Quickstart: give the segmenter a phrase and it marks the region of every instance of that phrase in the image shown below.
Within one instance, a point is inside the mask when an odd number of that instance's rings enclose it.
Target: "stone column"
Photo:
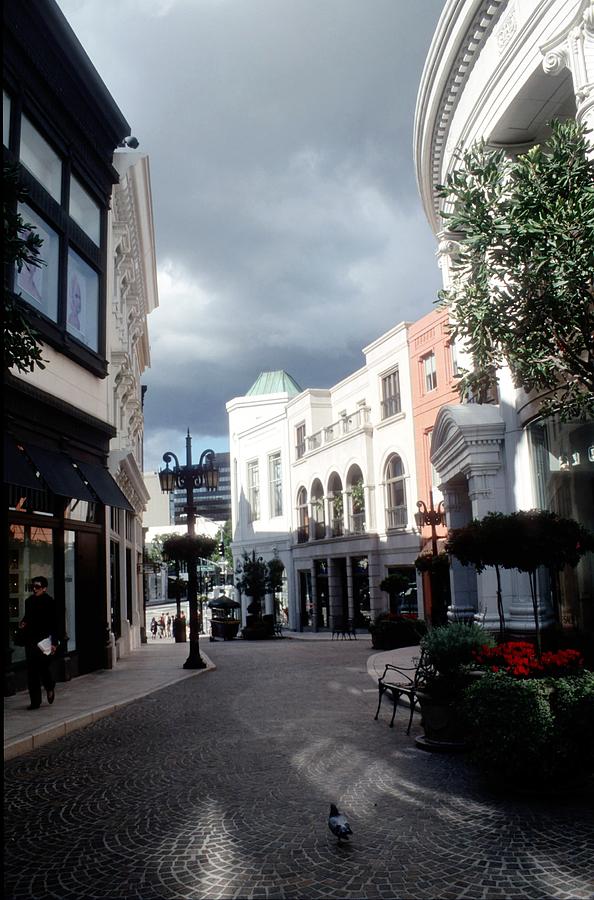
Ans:
[[[347,556],[347,562],[346,566],[347,572],[347,587],[348,609],[348,618],[354,621],[354,615],[355,611],[354,602],[353,577],[352,570],[352,557]]]
[[[470,566],[465,567],[456,559],[452,556],[450,572],[451,604],[448,610],[448,620],[472,620],[477,612],[478,605],[477,594],[477,576],[474,568]],[[461,483],[457,485],[444,485],[439,487],[442,492],[448,528],[459,528],[467,524],[472,517],[472,510],[467,491],[467,485]]]
[[[330,496],[323,497],[324,511],[325,535],[327,539],[332,537],[332,524],[331,520],[332,512],[332,505]]]
[[[328,556],[328,584],[329,598],[330,620],[329,624],[332,629],[342,617],[341,587],[337,564],[334,558]]]

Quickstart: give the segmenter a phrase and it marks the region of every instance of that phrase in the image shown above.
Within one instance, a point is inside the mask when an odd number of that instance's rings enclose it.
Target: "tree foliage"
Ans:
[[[16,205],[26,199],[26,190],[19,184],[17,167],[5,166],[3,172],[4,249],[3,254],[5,278],[14,266],[19,273],[25,265],[40,268],[44,263],[40,256],[40,250],[43,242],[31,224],[24,221]],[[31,325],[30,320],[15,297],[4,285],[4,315],[3,320],[4,366],[5,371],[15,368],[22,373],[33,371],[37,367],[41,369],[45,368],[41,353],[41,342],[37,333]]]
[[[541,651],[537,571],[541,566],[547,568],[552,578],[566,566],[575,567],[586,552],[594,552],[594,534],[575,520],[562,518],[549,510],[535,510],[525,511],[521,510],[507,515],[500,513],[490,513],[481,520],[474,520],[465,527],[450,531],[446,549],[464,565],[473,565],[478,573],[488,566],[494,566],[497,576],[497,602],[502,632],[505,627],[501,594],[500,569],[516,569],[529,575],[538,656]]]
[[[453,334],[462,338],[474,361],[475,371],[464,374],[458,386],[463,397],[471,393],[480,400],[501,364],[508,363],[517,387],[551,393],[543,407],[543,415],[559,414],[564,420],[594,416],[594,161],[587,156],[588,146],[585,129],[574,121],[551,122],[551,134],[545,145],[537,145],[515,159],[508,159],[502,150],[491,150],[482,142],[463,154],[460,166],[439,189],[439,194],[446,202],[445,223],[459,247],[454,258],[452,287],[440,293],[440,299],[450,307],[454,321]]]

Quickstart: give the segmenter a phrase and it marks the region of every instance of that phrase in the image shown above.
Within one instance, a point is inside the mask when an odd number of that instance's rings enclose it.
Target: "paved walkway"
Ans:
[[[594,881],[594,837],[591,794],[554,801],[491,794],[463,757],[424,753],[414,746],[414,735],[406,736],[403,716],[389,729],[389,709],[375,722],[376,688],[372,679],[383,661],[364,640],[325,642],[301,640],[204,643],[217,672],[198,674],[181,671],[186,646],[145,646],[128,666],[128,675],[143,660],[145,680],[172,663],[180,679],[158,690],[156,675],[149,694],[90,724],[5,763],[5,896],[19,900],[37,897],[59,900],[208,900],[218,898],[315,898],[319,900],[469,898],[500,900],[592,898]],[[331,801],[348,815],[354,834],[349,843],[339,847],[326,826]],[[118,677],[118,669],[62,685],[51,713],[86,679],[90,691]]]
[[[206,670],[188,671],[181,668],[188,654],[188,644],[177,644],[171,639],[151,640],[129,656],[121,659],[112,670],[102,670],[56,685],[56,701],[51,707],[46,703],[44,691],[42,707],[31,712],[26,708],[29,702],[26,690],[4,699],[4,759],[8,760],[54,740],[96,721],[133,701],[184,679],[206,673],[215,667],[207,652],[212,643],[206,638],[201,641],[201,652],[208,666]],[[375,679],[382,673],[385,662],[399,657],[402,665],[410,665],[410,650],[370,655],[370,675]],[[330,634],[287,633],[289,639],[312,641],[330,641]],[[373,654],[369,635],[363,634],[357,638]]]

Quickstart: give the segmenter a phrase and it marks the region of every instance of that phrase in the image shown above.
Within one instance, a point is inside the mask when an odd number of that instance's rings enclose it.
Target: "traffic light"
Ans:
[[[219,552],[220,556],[224,556],[225,552],[225,546],[223,541],[221,541],[219,545]]]

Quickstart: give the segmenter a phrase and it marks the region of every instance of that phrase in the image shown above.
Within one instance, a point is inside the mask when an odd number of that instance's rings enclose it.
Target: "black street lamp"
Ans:
[[[187,527],[189,535],[195,535],[196,508],[194,498],[194,490],[203,487],[210,491],[217,490],[219,479],[219,471],[214,464],[215,453],[210,449],[202,452],[198,465],[192,465],[191,438],[189,429],[186,438],[186,466],[180,466],[177,456],[171,450],[162,455],[167,468],[158,472],[162,491],[168,493],[172,492],[176,487],[186,489],[186,501]],[[199,646],[199,632],[197,590],[197,557],[193,556],[188,562],[188,578],[187,589],[190,623],[190,648],[188,658],[182,666],[186,669],[200,669],[206,666],[200,655]],[[173,469],[169,469],[169,462],[176,461]]]
[[[443,501],[439,501],[437,509],[434,508],[433,494],[432,490],[429,491],[430,505],[428,509],[426,505],[422,500],[417,501],[417,507],[419,512],[415,514],[415,519],[419,529],[424,525],[431,525],[432,554],[435,558],[438,554],[437,547],[437,538],[436,527],[445,523],[445,514]]]

